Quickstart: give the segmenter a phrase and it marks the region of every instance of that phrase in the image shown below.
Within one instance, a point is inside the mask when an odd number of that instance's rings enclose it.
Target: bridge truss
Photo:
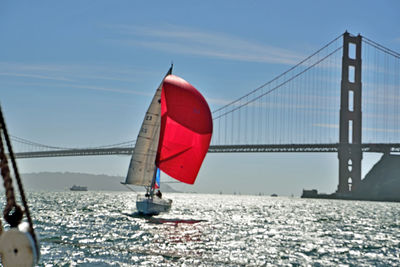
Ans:
[[[324,152],[331,152],[338,153],[339,143],[334,144],[300,144],[278,145],[274,144],[254,145],[214,145],[210,146],[208,153],[259,153],[282,152],[298,153],[311,152],[317,153]],[[43,151],[27,152],[20,152],[15,154],[17,158],[33,158],[56,157],[91,156],[120,155],[132,155],[134,147],[111,147],[107,148],[79,149],[67,149]],[[400,153],[400,143],[395,144],[362,144],[361,149],[364,152],[393,153]]]

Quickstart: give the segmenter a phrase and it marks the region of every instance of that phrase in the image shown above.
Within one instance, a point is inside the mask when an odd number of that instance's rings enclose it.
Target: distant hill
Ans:
[[[21,175],[24,187],[28,191],[38,191],[42,190],[57,191],[63,191],[68,190],[72,185],[87,186],[89,191],[131,191],[120,183],[126,178],[118,176],[98,175],[82,173],[63,172],[41,172],[39,173],[25,173]],[[161,184],[161,192],[178,192],[167,184]],[[144,191],[144,187],[131,186],[136,192]]]
[[[394,201],[400,201],[400,155],[383,155],[381,159],[376,163],[370,171],[365,177],[362,181],[358,189],[354,192],[354,196],[357,198],[369,200]]]
[[[379,161],[372,168],[361,182],[359,186],[350,194],[345,195],[333,193],[334,194],[318,194],[317,190],[303,190],[302,198],[315,198],[338,199],[364,200],[375,201],[393,201],[400,202],[400,155],[383,155]]]

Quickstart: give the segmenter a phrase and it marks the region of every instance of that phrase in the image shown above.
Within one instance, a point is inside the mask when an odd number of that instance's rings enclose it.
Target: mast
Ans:
[[[154,193],[155,185],[157,174],[157,168],[155,160],[154,162],[154,168],[153,177],[151,182],[150,191],[150,197],[153,198]],[[170,68],[165,76],[163,82],[167,76],[172,74],[173,67],[173,63],[172,62]]]
[[[172,74],[173,67],[173,63],[172,62],[170,68],[165,77]],[[165,79],[165,78],[164,77],[164,79]]]
[[[157,166],[155,166],[153,176],[152,182],[150,187],[150,191],[149,193],[151,198],[153,198],[155,186],[155,184],[157,173]]]
[[[159,142],[160,136],[161,108],[161,93],[164,80],[168,75],[172,73],[172,64],[156,91],[148,109],[144,117],[136,142],[129,166],[125,184],[131,184],[143,186],[147,188],[153,184],[154,174],[153,176],[156,167],[155,163],[157,152],[157,147]]]

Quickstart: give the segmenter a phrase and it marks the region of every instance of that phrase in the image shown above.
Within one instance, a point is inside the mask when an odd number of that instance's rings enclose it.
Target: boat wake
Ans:
[[[207,220],[191,219],[170,218],[164,218],[154,217],[149,215],[145,215],[141,213],[137,212],[132,213],[134,214],[122,213],[122,214],[130,217],[133,218],[145,219],[147,223],[160,224],[175,224],[173,225],[182,224],[194,224],[202,222],[207,222]]]
[[[148,224],[149,223],[160,224],[174,224],[176,225],[181,223],[182,224],[194,224],[202,222],[206,222],[207,220],[188,219],[170,218],[161,218],[151,217],[147,219]]]

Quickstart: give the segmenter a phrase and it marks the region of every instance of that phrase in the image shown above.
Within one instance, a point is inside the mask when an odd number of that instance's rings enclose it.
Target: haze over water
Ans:
[[[362,266],[395,266],[400,264],[400,203],[394,203],[304,199],[279,197],[239,195],[175,194],[164,193],[164,197],[172,198],[174,202],[170,213],[157,216],[154,222],[134,215],[136,194],[127,192],[35,192],[27,194],[36,229],[41,241],[41,266],[175,266],[302,266],[306,265],[321,266],[336,266],[340,264]],[[202,220],[196,224],[192,220]],[[173,223],[183,221],[187,223]]]

